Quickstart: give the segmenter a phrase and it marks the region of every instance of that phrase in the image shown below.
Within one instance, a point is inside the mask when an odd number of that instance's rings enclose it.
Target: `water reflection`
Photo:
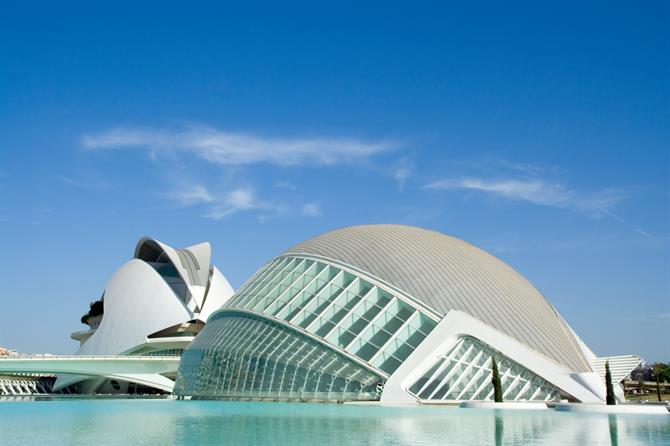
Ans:
[[[503,443],[503,417],[498,412],[495,416],[495,442],[496,446],[501,446]]]
[[[609,423],[609,427],[610,441],[612,446],[618,446],[618,439],[617,420],[616,416],[614,414],[610,414],[608,415]]]
[[[52,401],[27,403],[0,403],[0,445],[9,438],[13,444],[86,445],[134,444],[141,445],[172,444],[177,445],[206,444],[229,445],[245,444],[264,445],[335,445],[342,446],[366,444],[376,446],[401,445],[526,444],[595,445],[670,445],[670,416],[649,416],[560,413],[552,411],[517,411],[462,409],[446,407],[425,407],[405,408],[370,406],[187,401]]]

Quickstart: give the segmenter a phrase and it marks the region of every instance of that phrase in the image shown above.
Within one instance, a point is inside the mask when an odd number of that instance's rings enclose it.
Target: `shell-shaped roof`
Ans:
[[[592,371],[590,366],[570,329],[543,295],[527,280],[507,264],[486,252],[464,241],[435,231],[410,226],[381,224],[348,227],[323,234],[292,247],[284,255],[309,255],[322,257],[354,267],[377,279],[392,285],[441,315],[453,309],[467,313],[574,371]]]

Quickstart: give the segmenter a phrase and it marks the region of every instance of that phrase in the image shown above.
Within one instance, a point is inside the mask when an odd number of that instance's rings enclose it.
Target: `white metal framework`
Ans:
[[[381,286],[328,263],[295,256],[286,256],[274,260],[261,270],[254,280],[240,290],[224,309],[242,309],[278,319],[309,333],[371,365],[383,375],[390,375],[430,332],[438,322],[424,312]]]
[[[498,365],[502,387],[504,388],[503,399],[507,401],[534,400],[544,401],[560,399],[560,392],[545,380],[476,339],[468,336],[459,339],[451,350],[439,358],[427,372],[410,387],[409,391],[421,400],[492,400],[493,396],[491,363],[494,356]]]
[[[125,356],[121,355],[109,356],[95,356],[73,355],[69,356],[47,355],[36,355],[22,356],[15,356],[0,358],[0,373],[27,374],[34,373],[54,375],[59,374],[64,374],[89,377],[98,379],[103,378],[119,381],[134,383],[168,392],[172,392],[175,382],[164,375],[175,375],[180,360],[179,356]]]
[[[621,355],[619,356],[615,356],[596,358],[594,361],[594,368],[604,383],[606,370],[605,364],[609,361],[609,365],[613,383],[619,383],[628,377],[634,369],[642,363],[642,358],[635,355]]]
[[[32,395],[47,394],[52,391],[53,382],[55,378],[49,377],[17,376],[4,376],[0,375],[0,396],[13,395]]]

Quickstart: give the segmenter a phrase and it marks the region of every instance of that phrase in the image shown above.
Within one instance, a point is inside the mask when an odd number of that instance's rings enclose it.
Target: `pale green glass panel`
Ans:
[[[260,302],[264,300],[269,292],[283,281],[296,268],[298,268],[304,263],[298,259],[292,259],[291,262],[280,268],[267,277],[263,286],[250,293],[248,298],[241,307],[250,309],[257,305]]]
[[[175,386],[175,394],[209,398],[269,398],[274,399],[340,401],[357,400],[375,400],[379,398],[382,378],[322,345],[291,330],[268,321],[235,314],[228,314],[210,322],[184,354]]]

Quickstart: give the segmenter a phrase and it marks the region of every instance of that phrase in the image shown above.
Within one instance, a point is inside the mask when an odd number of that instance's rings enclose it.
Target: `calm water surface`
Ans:
[[[203,401],[141,400],[67,400],[36,402],[0,402],[0,445],[79,445],[94,446],[117,445],[320,445],[487,445],[670,445],[670,416],[581,414],[548,411],[507,411],[442,407],[422,407],[402,408],[371,406]]]

